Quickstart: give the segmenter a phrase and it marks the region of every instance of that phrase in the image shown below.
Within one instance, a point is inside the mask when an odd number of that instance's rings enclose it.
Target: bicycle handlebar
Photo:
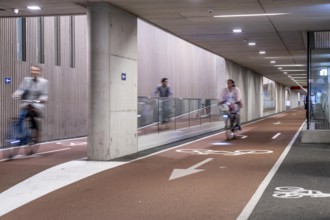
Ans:
[[[20,100],[21,102],[28,103],[41,103],[41,101],[39,100]]]
[[[41,101],[39,100],[25,100],[18,98],[12,98],[15,100],[20,101],[24,103],[34,104],[35,103],[41,103]]]

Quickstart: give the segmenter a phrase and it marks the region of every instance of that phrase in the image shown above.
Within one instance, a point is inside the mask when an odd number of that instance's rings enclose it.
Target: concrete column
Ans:
[[[88,26],[89,86],[88,138],[87,155],[89,160],[101,161],[105,161],[109,160],[137,152],[138,147],[137,138],[137,17],[134,16],[108,3],[93,3],[88,5],[88,14],[87,12]]]

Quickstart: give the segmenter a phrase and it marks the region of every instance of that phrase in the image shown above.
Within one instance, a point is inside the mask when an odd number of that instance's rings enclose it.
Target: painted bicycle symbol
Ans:
[[[219,150],[201,149],[179,149],[175,152],[188,153],[194,155],[216,155],[233,156],[237,156],[251,154],[269,154],[273,153],[273,151],[267,150],[243,150],[227,151]]]
[[[273,197],[280,198],[293,198],[293,199],[305,197],[318,198],[330,197],[330,194],[328,193],[323,193],[320,191],[314,190],[310,190],[299,187],[287,186],[283,186],[285,187],[276,187],[275,190],[278,190],[274,192]]]

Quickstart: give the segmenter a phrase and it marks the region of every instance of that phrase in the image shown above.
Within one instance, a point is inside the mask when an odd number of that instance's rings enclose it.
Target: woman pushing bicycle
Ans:
[[[32,131],[32,141],[35,143],[39,141],[40,135],[40,126],[36,118],[42,117],[42,112],[46,103],[48,99],[48,80],[40,76],[43,69],[39,66],[32,65],[30,68],[31,77],[24,77],[24,78],[19,87],[13,94],[12,97],[15,99],[21,99],[22,103],[20,107],[18,122],[18,133],[22,134],[24,127],[24,120],[29,117]]]

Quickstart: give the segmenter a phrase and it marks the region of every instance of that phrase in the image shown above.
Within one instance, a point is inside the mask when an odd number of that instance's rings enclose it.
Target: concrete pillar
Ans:
[[[87,155],[89,160],[101,161],[105,161],[109,160],[137,152],[138,147],[137,138],[137,17],[134,16],[108,3],[90,3],[87,12],[88,26],[89,86],[88,138]]]

